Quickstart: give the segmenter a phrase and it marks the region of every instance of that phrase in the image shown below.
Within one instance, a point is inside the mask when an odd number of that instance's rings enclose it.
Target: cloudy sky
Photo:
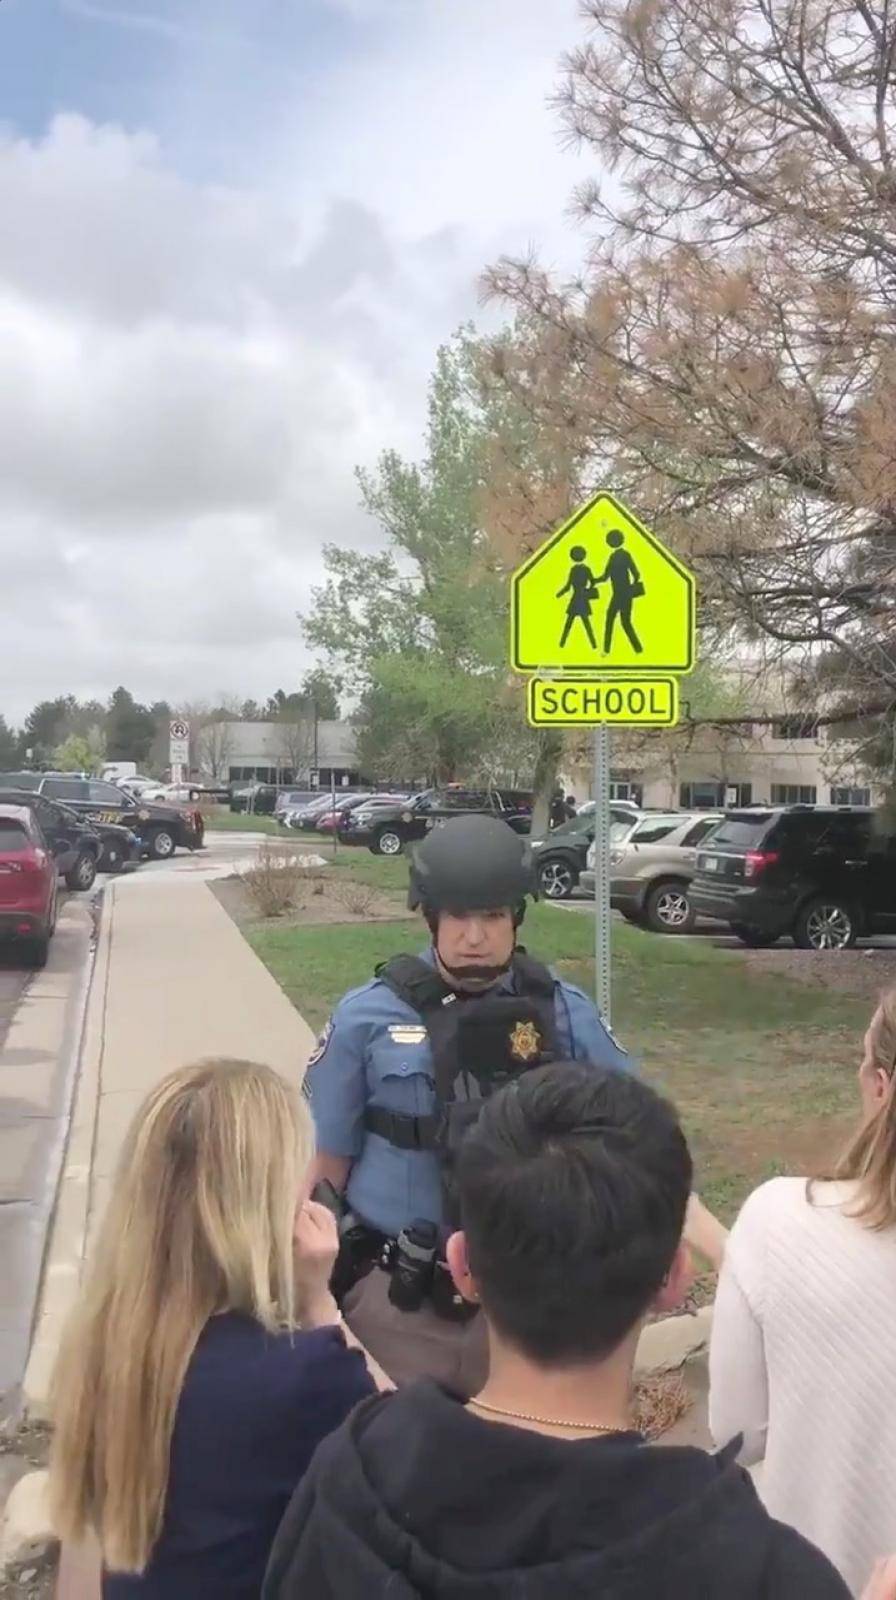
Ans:
[[[15,722],[36,699],[64,692],[104,697],[121,681],[143,699],[195,700],[225,692],[260,696],[295,683],[308,660],[295,621],[319,575],[322,543],[368,544],[377,535],[358,508],[353,468],[392,444],[409,453],[419,447],[426,382],[436,345],[477,308],[477,273],[500,253],[536,247],[549,263],[572,264],[582,249],[566,207],[581,166],[563,147],[548,100],[560,53],[582,35],[575,0],[0,0],[0,536],[4,646],[0,709]]]

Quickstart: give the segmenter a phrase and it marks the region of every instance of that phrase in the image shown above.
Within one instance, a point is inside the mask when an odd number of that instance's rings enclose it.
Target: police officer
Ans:
[[[528,1068],[557,1059],[574,1059],[625,1070],[631,1063],[583,990],[555,977],[516,944],[527,897],[537,892],[529,845],[500,820],[467,815],[433,830],[412,854],[409,905],[422,911],[431,933],[431,946],[422,957],[397,956],[380,968],[374,980],[343,997],[309,1060],[308,1086],[319,1144],[313,1181],[328,1180],[345,1198],[346,1212],[338,1273],[345,1319],[381,1365],[398,1382],[426,1373],[469,1393],[484,1374],[485,1354],[481,1317],[469,1320],[438,1262],[442,1288],[413,1307],[389,1280],[409,1265],[403,1286],[410,1287],[418,1265],[424,1273],[433,1250],[426,1232],[450,1226],[450,1146],[482,1097]]]

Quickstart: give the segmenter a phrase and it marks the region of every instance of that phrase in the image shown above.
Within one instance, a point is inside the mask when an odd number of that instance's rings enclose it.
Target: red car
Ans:
[[[55,928],[57,904],[57,873],[55,861],[47,846],[33,811],[28,807],[3,803],[0,807],[0,937],[10,938],[20,947],[28,965],[39,969],[47,963],[50,939]]]

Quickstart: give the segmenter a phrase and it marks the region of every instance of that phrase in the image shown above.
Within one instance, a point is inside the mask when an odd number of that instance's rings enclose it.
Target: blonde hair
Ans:
[[[866,1120],[852,1139],[834,1168],[834,1179],[857,1181],[858,1196],[851,1213],[871,1229],[881,1230],[896,1224],[896,987],[883,994],[870,1024],[869,1043],[873,1065],[885,1074],[889,1081],[889,1089],[877,1110]]]
[[[123,1148],[103,1224],[79,1304],[65,1333],[54,1375],[52,1407],[55,1430],[51,1461],[50,1493],[55,1529],[61,1538],[78,1541],[91,1530],[98,1538],[106,1567],[138,1573],[145,1568],[161,1530],[166,1500],[172,1432],[186,1370],[202,1329],[215,1312],[241,1310],[272,1331],[295,1327],[293,1236],[295,1208],[314,1145],[306,1103],[271,1068],[237,1060],[207,1060],[172,1073],[151,1092],[134,1119]]]

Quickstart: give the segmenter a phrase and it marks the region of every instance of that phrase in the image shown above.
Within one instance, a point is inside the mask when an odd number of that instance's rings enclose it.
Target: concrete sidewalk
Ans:
[[[173,1068],[204,1057],[223,1055],[264,1061],[298,1083],[313,1044],[313,1034],[242,937],[207,885],[193,876],[170,873],[141,881],[140,877],[116,880],[107,892],[85,1032],[84,1049],[68,1147],[47,1263],[40,1313],[25,1381],[25,1398],[30,1415],[42,1416],[61,1327],[72,1304],[89,1242],[105,1203],[123,1138],[134,1112],[149,1089]]]

